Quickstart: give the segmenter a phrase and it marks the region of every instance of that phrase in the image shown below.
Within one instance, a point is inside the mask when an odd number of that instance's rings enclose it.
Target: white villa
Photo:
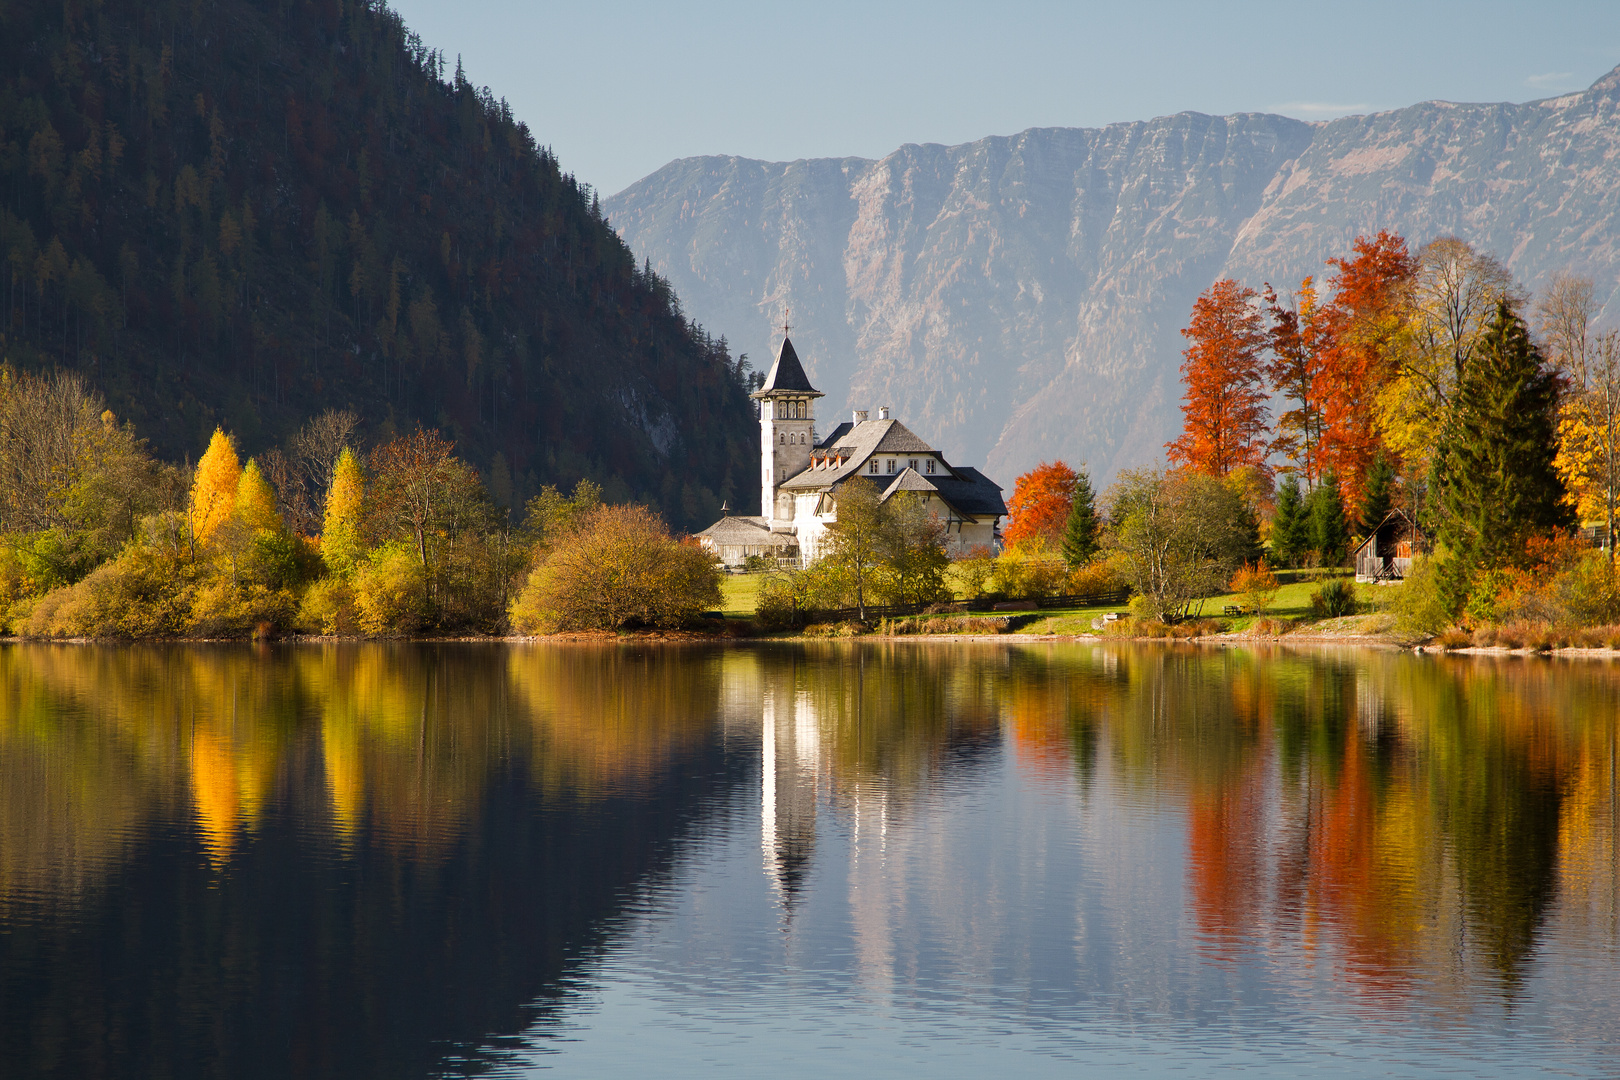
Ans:
[[[696,535],[725,565],[738,565],[750,554],[809,563],[820,556],[828,525],[835,521],[838,488],[854,477],[864,477],[878,485],[885,500],[902,491],[914,493],[933,507],[948,530],[947,550],[955,555],[977,546],[999,549],[1001,519],[1008,513],[999,486],[972,468],[953,465],[881,407],[874,421],[861,409],[819,441],[815,432],[814,401],[824,395],[812,387],[790,341],[786,338],[762,387],[751,396],[760,401],[762,516],[727,516]]]

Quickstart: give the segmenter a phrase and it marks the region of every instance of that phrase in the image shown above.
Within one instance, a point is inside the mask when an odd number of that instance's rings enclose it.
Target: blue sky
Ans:
[[[1620,62],[1620,3],[1610,0],[1519,2],[1365,2],[1331,5],[1225,3],[869,2],[556,3],[537,0],[390,0],[428,45],[463,57],[469,79],[505,97],[567,169],[609,195],[677,157],[732,153],[773,160],[842,155],[878,157],[906,142],[956,143],[1037,126],[1097,126],[1182,111],[1274,111],[1308,120],[1395,107],[1434,98],[1462,101],[1529,100],[1585,87]]]

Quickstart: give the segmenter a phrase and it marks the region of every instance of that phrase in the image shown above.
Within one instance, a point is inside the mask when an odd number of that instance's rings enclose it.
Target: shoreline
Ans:
[[[290,635],[274,638],[160,638],[130,639],[3,637],[0,644],[108,646],[192,645],[523,644],[594,645],[729,645],[866,642],[933,644],[1103,644],[1112,643],[1213,646],[1228,648],[1246,646],[1340,648],[1411,652],[1419,655],[1608,660],[1620,659],[1620,648],[1573,646],[1543,650],[1497,646],[1442,647],[1425,642],[1410,642],[1379,634],[1292,634],[1272,637],[1225,634],[1180,638],[1085,634],[940,634],[926,635],[864,634],[845,637],[797,634],[738,636],[695,631],[656,631],[642,632],[584,631],[544,635],[478,635],[373,637],[358,635]]]

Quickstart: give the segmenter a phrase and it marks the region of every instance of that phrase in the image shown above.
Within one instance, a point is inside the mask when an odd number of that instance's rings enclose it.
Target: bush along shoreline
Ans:
[[[217,428],[194,468],[157,461],[129,424],[121,424],[84,380],[74,373],[31,374],[0,367],[0,619],[7,634],[20,639],[167,640],[332,636],[489,637],[540,630],[671,628],[690,625],[719,602],[718,572],[695,544],[673,538],[657,513],[639,505],[605,506],[600,487],[582,480],[568,496],[548,486],[523,509],[520,523],[491,497],[480,475],[434,430],[387,435],[362,454],[357,416],[331,411],[308,423],[287,446],[244,461],[232,436]]]

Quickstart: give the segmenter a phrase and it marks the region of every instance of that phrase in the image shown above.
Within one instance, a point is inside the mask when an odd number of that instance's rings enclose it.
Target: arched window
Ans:
[[[799,419],[803,419],[807,417],[807,401],[802,400],[798,402],[797,412],[797,416]]]
[[[786,445],[786,436],[784,433],[780,438],[781,444]]]

